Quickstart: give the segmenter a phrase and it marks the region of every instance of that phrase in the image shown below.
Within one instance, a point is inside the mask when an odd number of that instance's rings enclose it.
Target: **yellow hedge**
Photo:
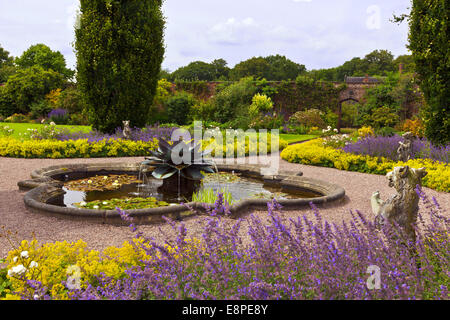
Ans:
[[[0,138],[0,156],[5,157],[28,158],[79,158],[104,157],[147,156],[150,150],[155,150],[158,145],[157,138],[150,142],[134,141],[118,139],[118,140],[111,139],[98,142],[88,142],[88,139],[63,141],[53,140],[28,140],[22,141],[12,138]]]
[[[149,150],[156,150],[158,146],[158,141],[156,138],[150,142],[124,140],[120,139],[116,140],[112,139],[95,142],[90,142],[86,139],[62,141],[54,140],[26,140],[22,141],[8,137],[0,137],[0,157],[29,158],[87,158],[110,157],[123,157],[146,156],[149,154]],[[287,142],[280,138],[280,151],[287,146]],[[246,141],[245,150],[247,156],[249,152],[248,140]],[[266,148],[270,151],[270,146],[271,142],[269,137]],[[242,147],[235,142],[235,155],[237,149]],[[227,146],[223,146],[221,150],[227,150]]]
[[[365,155],[355,155],[329,147],[324,147],[322,139],[316,139],[305,143],[294,145],[288,147],[282,151],[281,156],[284,160],[295,163],[301,163],[307,165],[319,166],[336,168],[342,170],[362,172],[367,173],[384,175],[397,166],[407,165],[414,168],[426,167],[428,174],[423,180],[423,185],[439,191],[450,192],[450,169],[448,164],[427,159],[416,159],[405,162],[396,162],[383,157],[373,157]]]

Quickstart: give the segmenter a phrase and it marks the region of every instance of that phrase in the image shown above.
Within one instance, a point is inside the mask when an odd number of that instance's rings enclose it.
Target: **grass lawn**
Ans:
[[[316,135],[308,135],[290,134],[280,134],[280,138],[286,141],[290,144],[290,143],[306,141],[307,140],[313,139],[319,137]]]
[[[14,130],[14,133],[10,136],[17,139],[21,137],[19,133],[23,134],[28,132],[27,130],[28,128],[33,129],[38,129],[45,125],[41,124],[21,123],[10,123],[0,122],[0,127],[10,126],[8,127]],[[71,131],[80,131],[87,132],[91,131],[91,127],[90,126],[86,126],[64,125],[58,125],[55,127],[60,128],[67,128]]]

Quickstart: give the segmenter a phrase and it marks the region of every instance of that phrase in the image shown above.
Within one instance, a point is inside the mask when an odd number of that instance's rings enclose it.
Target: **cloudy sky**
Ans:
[[[217,58],[224,58],[231,67],[243,60],[256,56],[265,56],[273,54],[281,54],[298,63],[305,64],[308,69],[335,67],[354,57],[361,57],[376,49],[388,49],[396,56],[408,53],[406,48],[408,28],[406,23],[399,25],[390,22],[393,13],[407,13],[411,0],[215,0],[166,0],[163,9],[167,24],[165,39],[166,51],[163,67],[172,71],[195,60],[209,62]],[[76,62],[72,46],[74,39],[73,27],[79,0],[0,0],[0,45],[13,55],[18,56],[31,45],[38,43],[44,43],[65,55],[69,67],[74,68]]]

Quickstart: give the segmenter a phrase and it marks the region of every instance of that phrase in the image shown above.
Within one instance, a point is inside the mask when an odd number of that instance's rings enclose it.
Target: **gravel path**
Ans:
[[[89,248],[100,250],[109,246],[120,246],[125,241],[129,240],[133,234],[127,226],[120,227],[65,220],[28,213],[23,202],[23,192],[18,191],[17,182],[23,180],[30,179],[30,175],[33,170],[53,165],[75,163],[130,162],[139,162],[145,158],[74,159],[24,159],[4,158],[0,157],[0,227],[4,225],[6,229],[16,233],[15,237],[19,240],[36,238],[39,242],[74,241],[82,239],[87,243]],[[371,214],[370,197],[374,191],[379,190],[383,200],[395,192],[388,187],[386,178],[382,176],[343,171],[335,169],[307,166],[290,163],[280,160],[280,169],[295,170],[303,171],[305,177],[311,177],[340,185],[346,190],[346,198],[339,203],[319,207],[324,218],[330,222],[339,222],[350,219],[350,210],[357,209],[367,214]],[[140,230],[146,235],[162,240],[161,230],[169,235],[174,235],[168,224],[158,226],[141,226]],[[444,213],[449,216],[450,200],[450,194],[424,188],[425,192],[430,196],[436,197],[442,208],[448,212]],[[189,219],[184,222],[191,235],[200,235],[204,220],[203,216]],[[294,211],[288,211],[283,214],[288,218],[305,215],[312,218],[311,210],[307,207]],[[11,247],[5,238],[0,237],[0,258],[5,256]],[[262,211],[254,213],[263,218],[268,215]],[[246,234],[245,222],[242,228],[242,235]],[[236,220],[226,219],[231,224]]]

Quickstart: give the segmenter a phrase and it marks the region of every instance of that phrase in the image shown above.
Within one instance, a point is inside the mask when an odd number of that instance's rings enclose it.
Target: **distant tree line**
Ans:
[[[295,62],[284,56],[278,55],[273,55],[265,57],[253,57],[237,64],[232,68],[228,67],[227,62],[223,59],[217,59],[209,63],[201,61],[195,61],[172,72],[163,69],[159,78],[171,81],[183,80],[181,81],[237,81],[242,78],[247,77],[251,77],[264,79],[272,81],[294,80],[299,76],[309,76],[317,80],[343,82],[346,76],[364,76],[367,74],[371,76],[386,76],[391,72],[395,72],[399,69],[399,65],[403,64],[403,72],[408,73],[414,72],[414,62],[411,55],[402,55],[395,58],[391,52],[387,50],[376,50],[366,55],[364,58],[356,57],[346,62],[342,65],[334,68],[312,70],[308,71],[304,65]]]

